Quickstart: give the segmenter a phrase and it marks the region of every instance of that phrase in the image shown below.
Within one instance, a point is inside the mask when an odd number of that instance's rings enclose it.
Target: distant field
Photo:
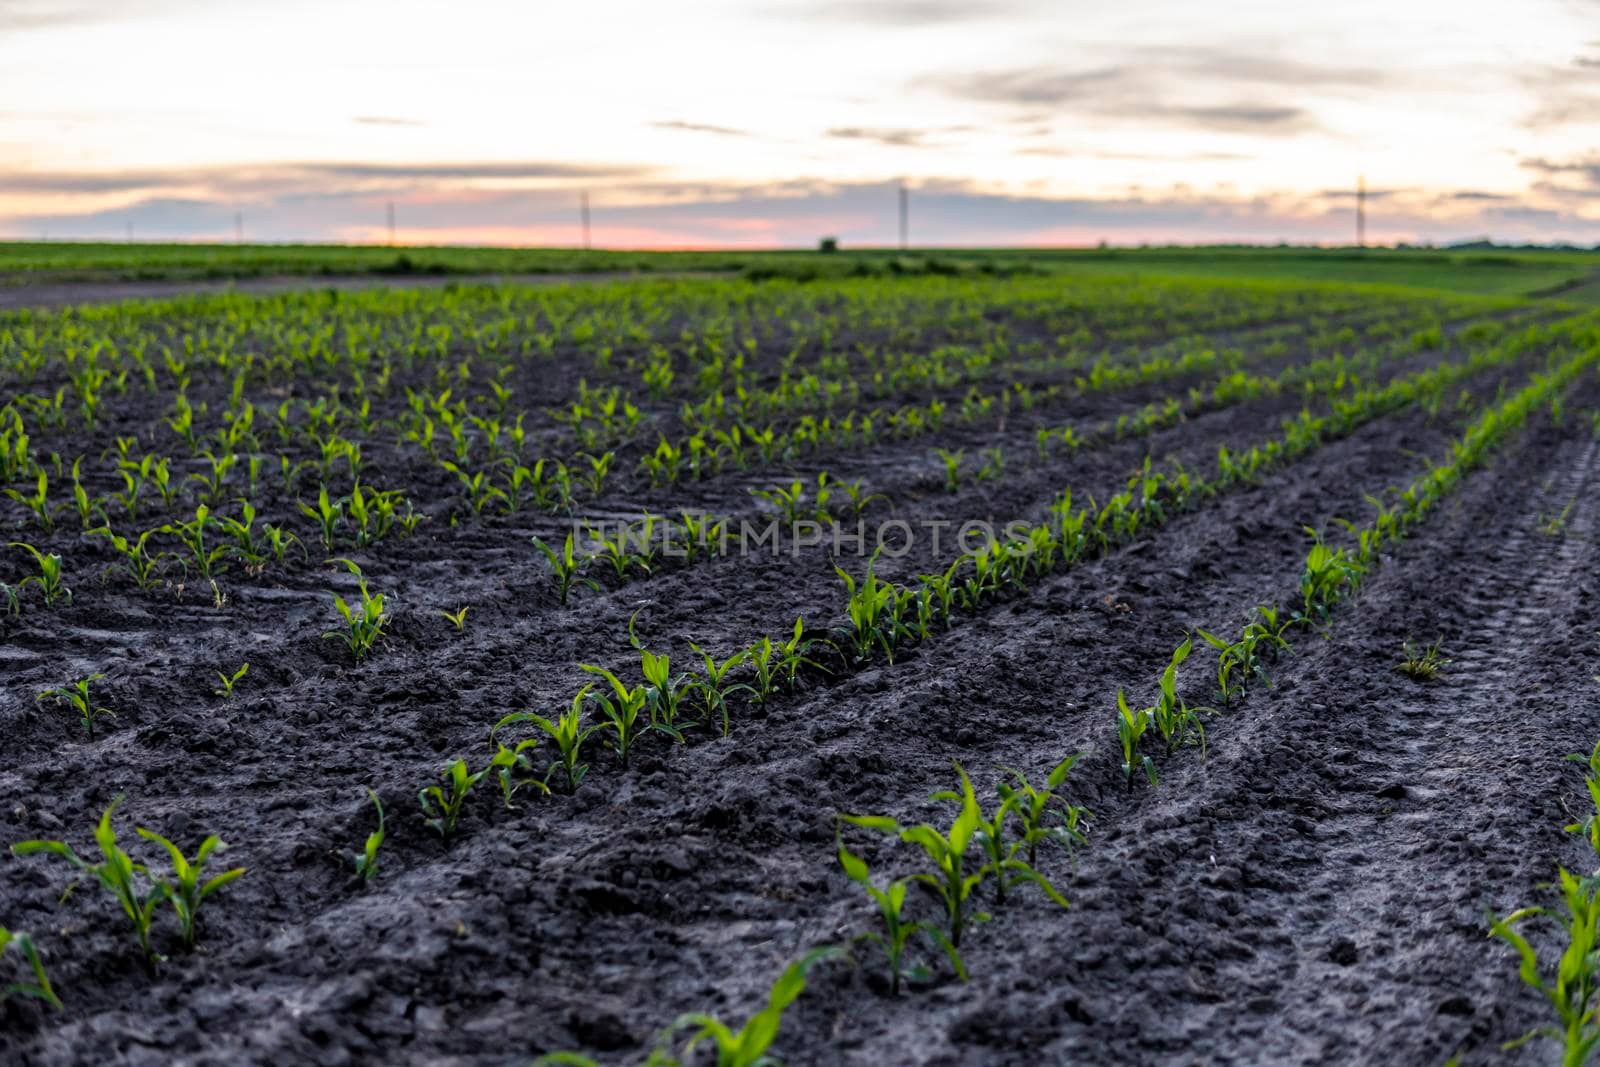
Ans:
[[[731,272],[753,277],[809,278],[900,274],[1069,273],[1375,284],[1501,296],[1559,296],[1588,303],[1600,302],[1600,254],[1576,251],[1445,250],[1379,250],[1229,247],[1120,249],[934,249],[905,254],[879,249],[824,254],[808,251],[649,252],[455,247],[23,243],[0,243],[0,286],[115,281],[177,281],[280,276],[391,275],[578,274],[609,272]]]

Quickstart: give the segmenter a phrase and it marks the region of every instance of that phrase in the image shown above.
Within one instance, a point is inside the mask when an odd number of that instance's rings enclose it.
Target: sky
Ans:
[[[1186,0],[586,0],[583,4],[532,0],[0,0],[0,237],[385,242],[390,203],[400,243],[578,244],[580,196],[588,194],[596,247],[805,247],[831,235],[849,248],[897,241],[896,188],[909,188],[911,243],[942,246],[1248,242],[1349,243],[1355,239],[1355,186],[1365,177],[1369,241],[1600,242],[1600,0],[1341,0],[1340,4]]]

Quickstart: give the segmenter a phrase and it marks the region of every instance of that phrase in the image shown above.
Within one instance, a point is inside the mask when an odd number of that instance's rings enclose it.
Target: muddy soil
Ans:
[[[594,665],[637,668],[629,633],[686,667],[693,643],[724,657],[801,616],[817,630],[841,623],[840,586],[825,548],[676,565],[560,603],[528,537],[562,532],[555,518],[441,518],[459,500],[449,479],[374,450],[374,482],[407,486],[432,520],[411,537],[352,553],[393,603],[389,637],[359,666],[322,633],[335,623],[329,591],[352,594],[350,577],[312,562],[257,578],[234,572],[211,587],[175,581],[153,596],[95,578],[108,557],[102,542],[62,531],[55,540],[79,562],[74,603],[7,622],[0,651],[0,841],[63,836],[82,852],[105,805],[126,793],[119,832],[146,825],[190,847],[216,831],[247,875],[206,904],[198,951],[184,952],[163,914],[156,969],[145,966],[114,903],[85,886],[60,904],[67,869],[43,859],[0,859],[0,919],[38,935],[68,1008],[58,1016],[17,997],[0,1004],[0,1061],[22,1064],[520,1064],[547,1050],[580,1049],[606,1063],[639,1063],[663,1026],[685,1011],[746,1019],[788,960],[872,928],[872,906],[834,859],[837,812],[947,818],[929,794],[952,786],[958,760],[986,798],[1009,766],[1038,781],[1060,757],[1086,752],[1063,792],[1093,812],[1084,846],[1038,859],[1070,907],[1018,886],[965,941],[966,984],[917,943],[933,974],[892,998],[874,947],[812,970],[809,989],[785,1017],[778,1047],[790,1065],[1443,1063],[1549,1062],[1549,1047],[1498,1048],[1542,1018],[1505,947],[1487,940],[1484,913],[1533,903],[1556,862],[1583,864],[1583,843],[1560,831],[1583,783],[1561,756],[1594,743],[1600,456],[1583,420],[1534,424],[1389,557],[1322,636],[1303,636],[1264,686],[1207,719],[1207,753],[1189,747],[1161,760],[1159,788],[1123,783],[1111,720],[1118,688],[1147,703],[1170,650],[1194,627],[1236,631],[1256,604],[1293,601],[1311,527],[1330,530],[1443,455],[1484,399],[1523,381],[1533,362],[1475,378],[1460,405],[1386,415],[1231,494],[1206,500],[1138,542],[1059,574],[885,663],[848,667],[822,650],[796,693],[733,708],[733,727],[643,739],[626,767],[595,738],[575,796],[518,794],[509,810],[485,779],[448,849],[418,815],[417,793],[455,755],[487,758],[487,727],[511,711],[561,712]],[[1035,517],[1061,487],[1104,498],[1149,454],[1200,469],[1218,447],[1264,439],[1300,400],[1280,397],[1215,412],[1145,438],[1013,466],[1004,479],[944,493],[930,450],[999,441],[1026,456],[1026,432],[957,430],[753,475],[722,475],[663,496],[630,475],[589,515],[627,515],[671,503],[753,515],[748,488],[825,466],[887,494],[882,516],[916,520]],[[38,691],[93,671],[107,675],[94,692],[117,715],[91,744]],[[1158,394],[1067,395],[1040,417],[1110,420]],[[1452,663],[1432,686],[1393,671],[1403,640],[1439,638]],[[369,786],[389,813],[381,872],[368,888],[354,879],[351,856],[374,826]],[[867,831],[847,835],[876,871],[910,873],[910,853]],[[167,413],[155,405],[127,410],[85,452]],[[1192,703],[1216,703],[1202,668],[1181,675]],[[231,699],[216,695],[216,672],[251,664]],[[1395,362],[1390,375],[1459,355],[1454,349]],[[1573,413],[1600,404],[1592,376],[1568,403]],[[938,565],[922,545],[897,574]],[[292,500],[267,496],[264,509],[287,517]],[[468,606],[460,634],[439,614]],[[1540,527],[1573,501],[1560,532]]]

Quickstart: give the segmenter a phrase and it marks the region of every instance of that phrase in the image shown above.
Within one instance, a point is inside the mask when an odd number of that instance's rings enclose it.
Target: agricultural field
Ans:
[[[0,1060],[9,1063],[366,1063],[790,1065],[1274,1063],[1576,1063],[1596,1041],[1600,887],[1579,878],[1600,863],[1600,735],[1591,712],[1600,696],[1600,312],[1493,283],[1403,287],[1049,269],[821,278],[651,278],[597,284],[207,295],[0,314],[0,738]]]

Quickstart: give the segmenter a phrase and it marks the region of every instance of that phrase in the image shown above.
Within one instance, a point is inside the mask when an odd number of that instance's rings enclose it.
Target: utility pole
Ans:
[[[899,248],[903,252],[908,250],[909,220],[909,192],[906,186],[902,183],[899,188]]]
[[[1356,243],[1358,248],[1365,248],[1365,206],[1366,192],[1364,175],[1358,177],[1356,221]]]
[[[387,202],[387,218],[388,240],[388,245],[392,247],[396,244],[395,225],[395,210],[394,203],[392,200]]]
[[[591,247],[591,224],[589,195],[586,189],[580,192],[580,213],[582,248],[587,252]]]

